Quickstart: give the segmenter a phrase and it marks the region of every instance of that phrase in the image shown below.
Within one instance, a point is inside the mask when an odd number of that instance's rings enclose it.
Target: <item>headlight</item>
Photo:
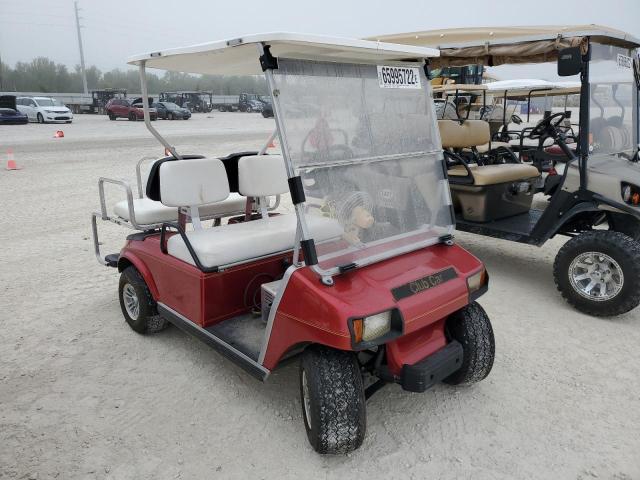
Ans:
[[[640,205],[640,188],[634,185],[626,183],[623,183],[621,187],[621,195],[624,202],[630,205],[635,206]]]
[[[54,111],[52,110],[45,110],[46,113],[54,113]]]
[[[401,330],[401,324],[400,324],[393,328],[392,311],[390,310],[362,318],[357,318],[353,320],[353,338],[355,345],[364,342],[371,342],[379,338],[387,336],[391,332],[392,328]]]
[[[467,278],[467,282],[468,290],[470,294],[479,290],[483,286],[487,283],[488,275],[484,267],[482,270],[468,277]]]

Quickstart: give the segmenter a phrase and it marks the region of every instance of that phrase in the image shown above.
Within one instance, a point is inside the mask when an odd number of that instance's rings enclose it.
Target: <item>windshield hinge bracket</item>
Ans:
[[[271,54],[270,50],[271,46],[266,44],[263,48],[263,54],[259,58],[260,62],[263,72],[269,69],[271,70],[278,69],[278,59]]]
[[[442,243],[443,243],[448,246],[453,246],[454,244],[454,236],[450,234],[449,234],[439,237],[439,241]]]
[[[306,202],[306,198],[301,178],[299,175],[294,177],[289,177],[288,181],[292,202],[295,205]]]
[[[351,263],[338,266],[338,269],[340,273],[344,273],[346,272],[357,268],[357,264],[353,262]]]

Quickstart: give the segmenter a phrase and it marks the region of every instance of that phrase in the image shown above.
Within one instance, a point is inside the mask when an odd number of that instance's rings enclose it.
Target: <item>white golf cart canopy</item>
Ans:
[[[419,62],[429,57],[438,57],[438,49],[347,38],[280,32],[276,33],[253,34],[227,40],[221,40],[185,47],[132,56],[127,63],[134,65],[139,65],[144,62],[148,68],[203,74],[234,75],[262,75],[263,71],[258,60],[258,45],[270,45],[272,56],[294,59],[353,63],[388,62]]]
[[[505,64],[547,62],[556,60],[558,50],[579,45],[587,36],[595,42],[629,48],[637,48],[640,44],[640,40],[622,31],[603,26],[591,24],[590,25],[516,27],[485,27],[448,29],[372,36],[368,40],[373,40],[439,48],[442,56],[431,64],[437,67],[479,64],[494,66]]]
[[[451,200],[447,183],[429,83],[424,66],[426,59],[440,55],[437,49],[354,39],[290,33],[259,34],[135,56],[128,62],[140,68],[143,99],[147,97],[146,67],[201,74],[234,75],[264,75],[271,94],[276,127],[298,221],[294,246],[294,264],[298,259],[298,247],[302,249],[306,263],[326,282],[331,282],[331,276],[447,240],[453,231]],[[326,240],[311,228],[320,220],[328,217],[341,225],[345,235]],[[181,158],[151,124],[145,103],[145,122],[147,127],[176,158]]]

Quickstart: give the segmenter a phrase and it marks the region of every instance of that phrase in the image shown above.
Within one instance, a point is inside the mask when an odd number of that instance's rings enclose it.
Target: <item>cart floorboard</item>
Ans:
[[[254,360],[258,359],[265,332],[266,326],[261,317],[249,313],[243,315],[237,316],[205,328],[208,331]]]
[[[456,228],[462,231],[524,243],[538,244],[530,235],[545,210],[531,209],[528,212],[506,218],[485,223],[473,222],[465,220],[460,213],[456,214]]]

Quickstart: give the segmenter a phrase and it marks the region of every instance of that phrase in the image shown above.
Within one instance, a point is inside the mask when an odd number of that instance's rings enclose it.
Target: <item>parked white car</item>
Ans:
[[[20,112],[28,116],[29,121],[41,123],[54,122],[60,122],[71,123],[73,119],[73,115],[70,109],[55,99],[48,97],[18,97],[16,101],[17,108]]]

